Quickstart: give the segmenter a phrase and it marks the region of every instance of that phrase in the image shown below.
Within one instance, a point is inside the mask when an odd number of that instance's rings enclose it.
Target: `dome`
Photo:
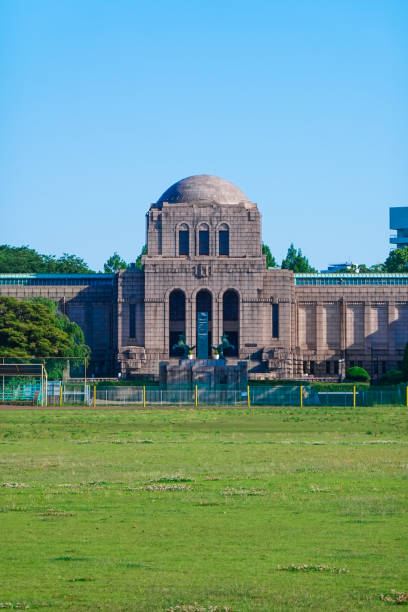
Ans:
[[[203,174],[185,178],[175,183],[167,189],[157,201],[158,205],[164,202],[173,203],[184,203],[200,201],[209,202],[215,202],[221,204],[237,204],[241,202],[249,202],[247,197],[237,186],[225,179],[210,175]]]

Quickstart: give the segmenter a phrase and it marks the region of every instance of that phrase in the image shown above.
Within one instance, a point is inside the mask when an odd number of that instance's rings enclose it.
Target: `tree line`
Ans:
[[[79,366],[89,359],[91,352],[90,348],[86,345],[83,332],[79,325],[72,321],[65,315],[58,311],[58,305],[52,300],[42,297],[38,297],[21,300],[12,297],[0,296],[0,357],[15,361],[30,361],[33,357],[45,360],[48,374],[51,379],[61,379],[68,358],[73,359]]]
[[[0,245],[0,273],[42,273],[55,274],[95,273],[82,258],[71,254],[65,253],[59,258],[53,255],[41,254],[27,246],[15,247],[7,245]],[[364,263],[337,271],[341,273],[379,273],[383,272],[390,273],[408,273],[408,246],[392,250],[384,263],[368,266]],[[286,256],[279,266],[268,245],[263,242],[262,251],[266,258],[266,267],[291,270],[296,273],[313,273],[318,272],[311,264],[300,248],[296,248],[292,242],[289,247]],[[116,252],[108,258],[103,267],[104,273],[112,273],[133,266],[142,269],[142,256],[148,252],[145,244],[134,262],[127,262]]]

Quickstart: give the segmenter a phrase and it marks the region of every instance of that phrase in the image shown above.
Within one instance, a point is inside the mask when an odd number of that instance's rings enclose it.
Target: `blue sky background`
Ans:
[[[280,263],[292,240],[318,269],[346,259],[369,265],[384,260],[389,251],[388,206],[408,204],[408,2],[404,0],[349,0],[214,1],[180,0],[144,2],[133,0],[3,0],[0,5],[0,208],[0,243],[27,245],[47,254],[76,253],[97,270],[116,249],[128,262],[134,260],[145,240],[144,213],[170,184],[192,174],[207,173],[222,176],[237,184],[259,207],[263,216],[263,237]]]

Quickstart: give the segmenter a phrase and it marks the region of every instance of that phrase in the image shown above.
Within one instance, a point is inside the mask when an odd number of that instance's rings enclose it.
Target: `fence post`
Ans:
[[[300,388],[300,406],[302,409],[303,405],[303,385],[301,385]]]
[[[63,395],[63,388],[62,381],[60,387],[59,402],[59,406],[62,407]]]
[[[93,407],[96,407],[96,385],[94,385],[93,388]]]
[[[198,392],[197,385],[195,385],[195,407],[199,406],[198,405]]]
[[[354,384],[353,389],[353,408],[357,407],[356,406],[356,387]]]
[[[247,387],[247,401],[248,409],[251,405],[250,398],[250,388],[248,384]]]
[[[144,385],[143,387],[143,406],[145,409],[146,405],[146,390]]]

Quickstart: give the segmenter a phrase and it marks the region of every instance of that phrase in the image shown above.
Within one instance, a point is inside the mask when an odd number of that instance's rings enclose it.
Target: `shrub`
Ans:
[[[346,379],[354,381],[366,381],[370,380],[370,376],[369,375],[365,369],[357,366],[353,366],[355,367],[351,367],[346,370]]]
[[[383,385],[393,385],[400,384],[404,379],[403,371],[395,369],[389,371],[382,376],[380,380],[380,384]]]

